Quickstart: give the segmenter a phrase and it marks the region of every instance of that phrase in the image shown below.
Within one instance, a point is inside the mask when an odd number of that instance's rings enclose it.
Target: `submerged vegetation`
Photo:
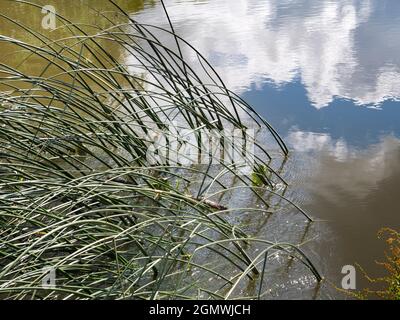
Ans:
[[[262,284],[269,260],[277,251],[303,266],[319,281],[322,277],[297,245],[253,237],[236,223],[234,218],[243,213],[270,214],[272,197],[286,200],[277,187],[286,183],[270,163],[278,157],[285,158],[288,150],[274,129],[239,97],[227,89],[218,74],[196,49],[174,32],[172,24],[170,30],[137,22],[111,0],[116,14],[124,18],[125,23],[114,23],[108,14],[98,13],[103,22],[102,27],[74,23],[57,13],[57,32],[62,30],[62,37],[54,39],[44,30],[39,32],[1,13],[0,19],[27,33],[26,39],[18,39],[10,35],[0,35],[0,44],[5,44],[24,57],[18,64],[0,63],[0,297],[16,299],[157,299],[212,298],[227,299],[241,296],[243,283],[251,280],[258,288],[250,298],[260,298],[268,288]],[[205,139],[201,129],[220,132],[227,128],[240,130],[245,143],[254,143],[255,157],[244,164],[252,167],[252,174],[239,174],[237,166],[210,153],[207,164],[186,166],[163,159],[157,148],[151,149],[151,133],[167,133],[169,137],[176,137],[178,129],[190,129],[196,136],[196,143],[190,146],[201,152]],[[241,192],[249,192],[262,206],[232,207],[230,200]],[[270,136],[274,146],[279,152],[271,152],[246,133],[248,128],[255,128],[258,133]],[[55,285],[45,286],[42,280],[49,267],[55,272]],[[25,66],[39,62],[46,65],[38,72],[29,72]],[[16,1],[21,6],[31,6],[40,13],[41,7],[35,3]],[[110,44],[120,49],[121,56],[116,56],[106,49]],[[308,221],[312,219],[293,203],[293,208]],[[163,146],[167,152],[172,151],[172,142],[167,139]],[[229,137],[223,136],[221,148],[229,144]],[[188,62],[188,55],[196,57],[196,66]],[[149,149],[156,154],[151,162],[148,158]]]

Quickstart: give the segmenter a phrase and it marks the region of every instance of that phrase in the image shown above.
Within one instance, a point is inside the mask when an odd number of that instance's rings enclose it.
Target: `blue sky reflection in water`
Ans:
[[[400,228],[398,192],[400,185],[400,2],[396,0],[238,0],[178,1],[166,1],[177,32],[192,43],[216,68],[229,88],[237,92],[265,116],[290,145],[293,154],[285,168],[292,188],[291,197],[319,218],[328,220],[332,236],[328,241],[327,234],[318,235],[320,246],[310,249],[322,258],[324,271],[333,277],[340,277],[341,265],[358,262],[373,274],[379,272],[374,260],[383,258],[383,245],[376,238],[376,232],[383,226]],[[163,8],[154,5],[134,16],[140,20],[159,21]]]

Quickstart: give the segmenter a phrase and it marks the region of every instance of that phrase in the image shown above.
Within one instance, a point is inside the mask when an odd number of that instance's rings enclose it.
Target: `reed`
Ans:
[[[116,13],[127,19],[125,24],[116,24],[104,13],[102,17],[109,27],[83,26],[57,14],[58,28],[63,30],[63,37],[54,39],[2,14],[0,18],[25,32],[29,41],[0,34],[0,41],[26,54],[24,60],[18,65],[0,63],[0,297],[11,299],[183,299],[195,298],[228,299],[236,297],[243,281],[259,282],[258,298],[266,288],[262,286],[268,258],[278,251],[305,265],[319,282],[321,277],[315,267],[297,245],[256,238],[239,228],[231,217],[244,211],[259,214],[268,211],[270,195],[284,198],[274,187],[285,182],[271,164],[276,154],[267,151],[264,145],[248,135],[248,128],[254,128],[270,136],[283,159],[289,152],[276,131],[243,100],[228,89],[214,69],[193,46],[174,32],[172,24],[169,29],[144,24],[134,20],[112,0]],[[210,153],[207,164],[184,166],[157,156],[149,162],[148,154],[152,133],[167,133],[168,138],[162,146],[168,154],[181,128],[192,131],[197,139],[190,147],[200,151],[207,138],[203,134],[204,130],[219,132],[227,128],[240,130],[245,143],[255,143],[254,159],[245,158],[254,174],[239,174],[237,164],[224,161]],[[235,208],[230,205],[229,198],[239,189],[249,191],[264,207]],[[104,44],[111,44],[127,54],[133,62],[129,64],[109,53]],[[56,286],[45,287],[42,282],[46,266],[55,269]],[[23,67],[38,59],[45,65],[39,73],[29,73]],[[14,1],[20,4],[42,10],[39,5],[26,1]],[[198,58],[195,66],[185,58],[188,52]],[[231,137],[224,136],[221,148],[229,144]],[[309,216],[293,204],[293,208],[310,220]],[[253,246],[262,247],[261,253],[254,255]],[[226,179],[232,182],[232,186],[226,186]]]

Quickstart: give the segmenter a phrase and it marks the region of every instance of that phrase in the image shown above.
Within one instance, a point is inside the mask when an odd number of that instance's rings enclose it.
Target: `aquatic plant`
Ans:
[[[366,278],[375,286],[379,286],[379,289],[370,289],[368,288],[356,293],[356,296],[361,299],[374,299],[378,298],[388,300],[400,300],[400,233],[390,228],[382,228],[378,233],[378,237],[385,240],[389,250],[385,253],[386,261],[382,262],[377,262],[377,264],[383,267],[387,275],[383,277],[376,278],[370,277],[361,266],[359,266]]]
[[[228,299],[238,296],[241,283],[247,279],[259,283],[260,296],[268,258],[278,251],[305,265],[318,281],[322,278],[311,262],[297,245],[252,237],[239,227],[232,218],[244,211],[256,214],[268,212],[270,195],[286,200],[274,186],[286,183],[270,163],[275,156],[247,132],[250,127],[271,137],[284,159],[288,149],[273,128],[244,101],[228,89],[213,68],[199,52],[175,33],[171,23],[170,29],[140,23],[110,0],[126,23],[117,24],[105,13],[98,13],[110,26],[83,26],[57,14],[58,29],[63,36],[55,39],[3,14],[0,18],[25,32],[29,41],[0,34],[0,42],[26,55],[18,65],[0,63],[0,297],[11,299],[160,299],[209,298]],[[172,140],[179,140],[177,132],[181,129],[192,130],[197,140],[189,146],[201,152],[209,138],[202,135],[204,128],[211,132],[222,132],[225,128],[238,129],[245,143],[254,144],[254,157],[244,157],[244,165],[251,166],[253,174],[241,174],[235,161],[228,162],[209,152],[206,164],[185,166],[160,155],[175,151]],[[248,190],[264,206],[240,208],[232,207],[229,201],[239,190]],[[130,57],[130,64],[108,52],[105,44],[111,44]],[[45,66],[38,73],[30,72],[26,66],[38,61]],[[151,138],[165,132],[168,138],[162,143],[154,144]],[[41,9],[39,5],[26,1],[13,1],[21,5]],[[232,142],[232,137],[222,136],[221,149]],[[186,59],[187,52],[197,57],[196,67]],[[293,204],[293,208],[310,221],[309,215]],[[261,249],[256,255],[252,249],[255,245]],[[149,149],[154,157],[149,160]]]

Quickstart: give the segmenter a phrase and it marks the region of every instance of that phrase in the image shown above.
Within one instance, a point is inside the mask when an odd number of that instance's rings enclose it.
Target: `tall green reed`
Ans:
[[[221,199],[238,189],[249,190],[264,206],[244,209],[257,214],[266,212],[270,204],[268,194],[285,199],[308,220],[313,219],[275,189],[276,184],[285,184],[284,180],[270,164],[274,157],[262,144],[247,133],[250,127],[268,133],[283,159],[289,152],[277,132],[244,101],[225,86],[221,78],[203,56],[188,42],[175,33],[171,23],[170,29],[139,23],[111,0],[117,14],[125,19],[125,23],[114,23],[107,14],[100,14],[110,27],[83,26],[57,14],[58,28],[63,30],[63,37],[53,39],[45,32],[39,32],[3,14],[0,18],[26,33],[28,41],[0,34],[0,43],[6,43],[25,55],[20,65],[0,64],[0,263],[0,296],[13,299],[181,299],[194,297],[216,299],[233,299],[244,280],[258,282],[260,298],[268,257],[275,252],[281,252],[301,263],[320,281],[321,277],[312,263],[297,245],[252,237],[229,218],[243,209],[232,207]],[[168,135],[163,147],[170,152],[178,129],[190,129],[197,137],[191,147],[201,152],[208,138],[203,135],[204,130],[220,132],[227,128],[239,130],[245,142],[255,145],[254,159],[245,158],[254,174],[239,175],[237,165],[210,154],[206,165],[183,166],[173,162],[148,159],[152,132]],[[56,275],[56,285],[52,287],[43,286],[44,267],[54,268]],[[39,60],[44,68],[38,73],[30,73],[20,67]],[[119,48],[124,57],[116,57],[105,49],[105,43]],[[41,10],[39,5],[26,1],[13,1],[19,4]],[[197,64],[189,63],[186,57],[187,52],[197,57]],[[229,145],[231,137],[223,136],[221,149]],[[254,244],[263,249],[256,255],[251,249]],[[235,182],[233,187],[225,186],[226,178]],[[205,279],[213,279],[212,285],[205,285]],[[131,61],[128,65],[125,60],[126,55]]]

